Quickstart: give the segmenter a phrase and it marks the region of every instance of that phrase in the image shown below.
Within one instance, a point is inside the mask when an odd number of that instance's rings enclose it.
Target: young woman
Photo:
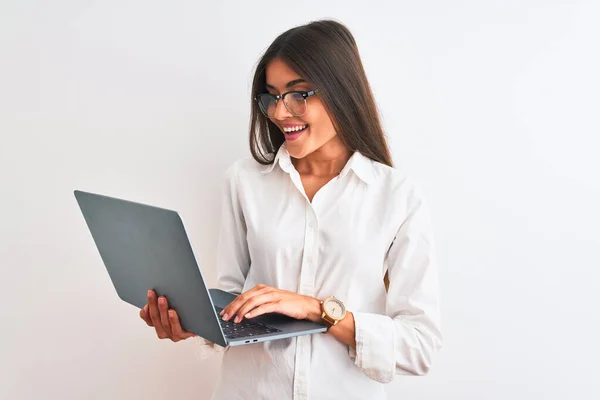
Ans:
[[[224,351],[220,379],[214,399],[385,399],[383,385],[397,374],[426,374],[441,343],[436,256],[429,213],[422,191],[412,178],[392,167],[392,161],[375,104],[353,36],[344,25],[327,19],[291,29],[278,36],[261,58],[253,80],[250,143],[252,158],[237,161],[226,173],[221,231],[218,250],[218,288],[241,294],[222,311],[222,318],[237,322],[271,312],[328,324],[328,332],[225,349],[196,336],[203,355]],[[167,300],[149,292],[148,304],[139,314],[160,338],[179,341],[196,335],[182,330],[175,310],[169,309]],[[323,321],[322,308],[330,311]],[[348,310],[337,314],[333,308]]]

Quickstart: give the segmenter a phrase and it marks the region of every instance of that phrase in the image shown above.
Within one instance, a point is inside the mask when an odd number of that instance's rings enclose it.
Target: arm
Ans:
[[[222,208],[217,254],[217,287],[222,290],[235,293],[241,293],[250,267],[250,259],[246,236],[247,230],[239,196],[238,173],[239,163],[235,163],[226,172],[221,204]]]
[[[348,354],[355,359],[355,363],[368,377],[381,382],[391,382],[396,374],[425,375],[429,370],[436,352],[441,348],[442,340],[440,324],[438,277],[434,242],[429,211],[418,188],[414,188],[409,201],[407,216],[400,226],[386,257],[390,282],[386,303],[386,315],[360,312],[354,312],[342,322],[337,330],[331,329],[331,333],[350,346]]]
[[[355,333],[355,328],[354,313],[347,311],[346,317],[335,325],[330,328],[327,333],[333,336],[338,340],[354,349],[356,348]],[[309,307],[308,315],[307,319],[319,323],[323,321],[321,317],[322,313],[321,311],[320,300],[313,298]]]

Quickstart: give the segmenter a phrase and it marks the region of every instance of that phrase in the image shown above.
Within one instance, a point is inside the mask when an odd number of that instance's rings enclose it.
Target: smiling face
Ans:
[[[286,141],[286,147],[291,156],[297,159],[301,159],[319,149],[325,144],[333,142],[340,142],[331,120],[320,99],[318,94],[306,98],[306,112],[301,116],[293,116],[280,99],[274,114],[270,119],[284,134]],[[266,86],[269,93],[279,95],[289,91],[309,91],[315,89],[311,84],[305,81],[285,63],[281,59],[275,58],[266,66]],[[297,131],[295,130],[306,126],[305,130]],[[293,130],[288,133],[289,128]]]

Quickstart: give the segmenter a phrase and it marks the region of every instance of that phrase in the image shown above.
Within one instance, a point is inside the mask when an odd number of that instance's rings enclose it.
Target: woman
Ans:
[[[223,319],[238,321],[271,312],[328,324],[327,334],[316,334],[224,349],[197,336],[203,356],[223,350],[222,371],[214,399],[338,399],[343,398],[384,399],[383,383],[390,382],[396,374],[426,374],[441,343],[436,260],[429,213],[418,185],[401,171],[395,170],[354,38],[347,28],[336,21],[318,21],[288,30],[277,38],[259,61],[253,81],[250,146],[253,157],[236,162],[226,173],[221,232],[218,245],[218,288],[241,294],[221,312]],[[175,310],[168,311],[168,302],[149,291],[148,304],[139,314],[154,329],[159,337],[179,341],[196,335],[182,331]],[[331,296],[340,300],[348,311],[343,318],[322,320],[321,301]]]

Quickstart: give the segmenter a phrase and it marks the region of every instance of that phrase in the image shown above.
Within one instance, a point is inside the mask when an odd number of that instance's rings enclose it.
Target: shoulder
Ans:
[[[403,168],[395,168],[370,159],[373,172],[373,181],[375,188],[380,195],[397,204],[404,204],[408,209],[425,201],[425,196],[423,188],[417,179]]]
[[[231,183],[244,182],[255,182],[260,179],[264,174],[264,170],[268,167],[259,163],[251,156],[245,157],[235,161],[226,168],[224,175],[224,180]]]

